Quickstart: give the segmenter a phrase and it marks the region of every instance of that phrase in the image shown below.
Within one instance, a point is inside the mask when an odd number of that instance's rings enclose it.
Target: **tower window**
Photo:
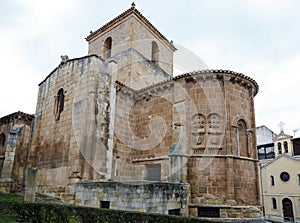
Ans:
[[[152,41],[152,51],[151,60],[154,64],[158,66],[159,56],[159,49],[157,43],[154,41]]]
[[[278,154],[281,154],[282,152],[282,146],[280,142],[278,144]]]
[[[272,198],[272,209],[277,209],[277,203],[275,198]]]
[[[62,87],[58,92],[55,98],[55,109],[54,107],[55,119],[56,121],[60,119],[60,115],[64,108],[64,91]]]
[[[104,41],[104,51],[103,55],[104,59],[110,58],[111,57],[112,43],[112,39],[113,38],[109,37]]]
[[[284,147],[285,153],[288,153],[288,144],[285,140],[284,142]]]

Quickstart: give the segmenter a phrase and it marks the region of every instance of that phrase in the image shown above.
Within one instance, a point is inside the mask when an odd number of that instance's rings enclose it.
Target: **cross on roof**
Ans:
[[[283,132],[283,127],[285,126],[285,122],[284,124],[281,120],[280,123],[279,122],[278,127],[280,127],[280,132]]]

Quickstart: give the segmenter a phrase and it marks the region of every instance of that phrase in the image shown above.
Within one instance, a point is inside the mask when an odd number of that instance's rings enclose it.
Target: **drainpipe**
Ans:
[[[265,212],[264,201],[264,197],[263,192],[264,194],[263,190],[262,177],[261,168],[261,164],[259,164],[260,179],[261,194],[262,200],[262,207],[263,217],[265,217]]]

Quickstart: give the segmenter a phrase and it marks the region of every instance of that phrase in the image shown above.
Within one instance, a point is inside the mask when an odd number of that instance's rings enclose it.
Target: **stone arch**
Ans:
[[[158,66],[159,56],[159,49],[158,44],[154,41],[152,41],[152,45],[151,56],[151,60],[154,64]]]
[[[246,124],[247,128],[248,126],[249,128],[250,124],[247,118],[246,118],[242,115],[235,115],[232,120],[231,125],[231,126],[236,127],[237,127],[237,124],[239,120],[243,120]]]
[[[104,42],[103,58],[106,59],[110,58],[111,57],[112,43],[112,39],[111,37],[107,37]]]

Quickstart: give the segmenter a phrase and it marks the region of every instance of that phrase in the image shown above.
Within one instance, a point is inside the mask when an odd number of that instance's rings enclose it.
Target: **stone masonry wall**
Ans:
[[[72,191],[66,192],[68,186],[74,186],[75,182],[82,179],[89,180],[100,179],[105,178],[106,168],[108,125],[107,123],[109,102],[108,98],[109,78],[107,71],[108,65],[95,56],[88,56],[82,58],[64,61],[39,85],[39,91],[36,112],[36,122],[34,128],[34,135],[30,155],[29,164],[33,167],[38,167],[38,184],[39,191],[57,196],[60,196],[63,192],[72,193]],[[58,94],[63,88],[63,97],[62,110]]]
[[[181,184],[157,182],[156,183],[146,182],[112,182],[84,182],[76,184],[76,204],[94,207],[101,207],[101,201],[109,201],[109,208],[112,209],[127,210],[154,213],[168,214],[168,211],[174,209],[180,209],[180,214],[185,216],[188,215],[188,192],[189,186],[186,184]]]
[[[33,116],[21,112],[17,112],[12,114],[5,117],[1,118],[0,123],[0,133],[4,138],[4,146],[0,146],[1,167],[0,176],[0,190],[9,192],[14,191],[23,191],[25,184],[25,174],[27,156],[27,152],[29,148],[31,129],[31,123]]]

